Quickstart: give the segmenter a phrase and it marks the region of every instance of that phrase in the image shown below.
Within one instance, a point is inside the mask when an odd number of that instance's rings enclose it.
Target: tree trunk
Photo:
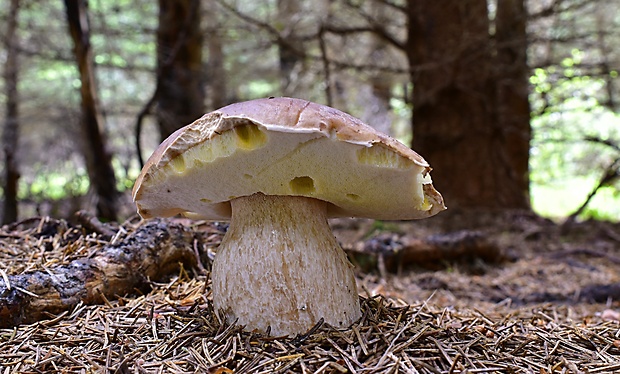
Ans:
[[[18,77],[17,21],[19,9],[19,0],[11,0],[5,37],[6,61],[4,67],[4,73],[6,102],[5,125],[2,140],[5,159],[4,180],[4,202],[3,209],[2,224],[6,224],[17,220],[18,212],[17,191],[18,193],[19,170],[16,158],[17,146],[19,138]]]
[[[118,193],[116,189],[116,181],[110,155],[106,147],[106,143],[103,131],[103,120],[100,112],[95,80],[93,57],[90,42],[90,28],[87,11],[87,0],[65,0],[67,19],[70,34],[74,44],[74,52],[80,76],[81,84],[80,92],[81,96],[81,108],[82,112],[81,125],[83,136],[84,155],[91,185],[95,190],[98,198],[97,205],[97,214],[102,218],[108,220],[117,220],[117,207]]]
[[[203,84],[202,51],[202,36],[200,28],[200,0],[159,0],[159,24],[157,34],[157,59],[160,83],[160,89],[157,99],[157,118],[162,141],[179,128],[192,122],[204,114],[204,101],[205,97]]]
[[[495,25],[496,32],[497,58],[496,67],[498,127],[502,149],[504,150],[508,168],[506,172],[511,182],[503,187],[511,189],[508,193],[514,196],[516,207],[529,208],[529,153],[531,136],[529,90],[529,68],[527,62],[527,33],[526,29],[527,13],[524,0],[498,0]],[[524,200],[519,202],[519,197]]]
[[[369,81],[371,89],[370,95],[366,98],[366,102],[363,119],[377,130],[387,134],[393,135],[390,100],[392,95],[393,76],[385,71],[376,71],[371,74]],[[371,34],[371,42],[370,61],[377,65],[381,65],[384,61],[389,60],[390,52],[388,46],[389,46],[381,36],[376,34]],[[390,20],[390,15],[385,5],[378,2],[371,2],[369,5],[373,19],[380,24],[385,25],[389,24]]]
[[[280,32],[281,38],[278,42],[281,89],[283,96],[295,96],[299,91],[299,80],[296,76],[299,71],[300,58],[299,54],[295,49],[297,42],[295,32],[300,19],[300,5],[297,1],[277,0],[278,13],[278,17],[280,24],[284,25],[284,29]]]
[[[225,61],[219,22],[217,0],[207,0],[206,4],[208,8],[205,12],[204,18],[207,23],[209,29],[207,43],[208,56],[207,69],[207,83],[209,88],[208,99],[210,109],[218,109],[230,103],[227,91],[227,73],[224,65]]]
[[[497,109],[499,101],[493,60],[494,54],[490,44],[487,4],[486,0],[448,0],[440,2],[408,0],[408,30],[407,55],[411,70],[411,80],[414,86],[413,101],[414,111],[412,121],[414,133],[413,146],[434,166],[433,177],[436,187],[441,191],[450,207],[473,208],[529,208],[526,168],[529,148],[527,142],[509,143],[515,135],[512,127],[500,121]],[[517,131],[519,139],[529,137]]]

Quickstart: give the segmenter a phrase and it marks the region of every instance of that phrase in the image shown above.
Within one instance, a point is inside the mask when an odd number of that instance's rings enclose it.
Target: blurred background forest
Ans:
[[[620,48],[620,0],[319,0],[315,1],[171,0],[66,0],[62,1],[0,0],[0,92],[2,219],[6,223],[36,215],[68,217],[80,209],[88,209],[109,220],[122,220],[135,212],[129,193],[142,164],[163,138],[207,112],[233,102],[269,96],[294,96],[336,107],[409,144],[432,164],[435,187],[444,194],[448,208],[530,209],[546,217],[620,220]]]

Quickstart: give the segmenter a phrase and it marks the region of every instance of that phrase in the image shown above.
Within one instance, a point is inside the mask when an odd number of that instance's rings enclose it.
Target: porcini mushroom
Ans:
[[[269,98],[233,104],[210,113],[176,132],[163,142],[147,162],[135,184],[132,195],[143,218],[181,214],[209,220],[230,220],[230,226],[217,251],[212,270],[213,303],[216,310],[224,312],[229,322],[237,322],[249,330],[271,331],[274,335],[290,335],[305,332],[321,319],[336,327],[347,327],[360,317],[359,299],[352,267],[328,226],[327,217],[350,216],[390,220],[404,220],[428,217],[444,209],[443,199],[432,185],[429,164],[410,148],[341,111],[304,100],[288,98]]]

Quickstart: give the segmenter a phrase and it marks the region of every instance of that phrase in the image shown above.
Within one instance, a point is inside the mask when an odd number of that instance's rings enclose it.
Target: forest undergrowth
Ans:
[[[525,212],[484,213],[468,214],[456,212],[417,222],[379,222],[364,220],[336,220],[331,224],[344,249],[357,263],[365,252],[370,258],[356,269],[364,317],[348,329],[337,329],[321,322],[306,333],[295,337],[278,337],[256,332],[244,332],[240,327],[226,324],[213,309],[210,294],[209,265],[226,225],[175,219],[146,222],[133,219],[120,225],[100,223],[85,214],[76,224],[39,216],[11,226],[4,226],[0,234],[0,273],[3,280],[2,297],[7,295],[7,286],[20,275],[37,271],[54,275],[57,267],[88,259],[99,259],[130,243],[140,242],[139,233],[160,229],[161,243],[186,249],[184,255],[191,259],[159,279],[150,279],[120,296],[81,301],[63,311],[45,314],[41,319],[0,329],[0,371],[5,372],[93,372],[144,373],[151,372],[268,373],[272,372],[433,373],[607,373],[620,371],[620,228],[619,224],[591,221],[561,225]],[[468,245],[478,249],[481,241],[498,252],[495,257],[475,256],[476,252],[427,261],[409,261],[390,268],[386,252],[419,248],[415,240],[437,243],[437,237],[454,234],[459,238],[477,238]]]

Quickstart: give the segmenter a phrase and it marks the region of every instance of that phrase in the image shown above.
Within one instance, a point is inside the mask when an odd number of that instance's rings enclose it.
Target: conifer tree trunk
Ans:
[[[393,135],[392,122],[390,115],[391,111],[390,102],[392,95],[391,91],[394,83],[391,75],[382,70],[371,73],[369,81],[372,90],[366,107],[364,113],[364,118],[376,129],[387,134]],[[389,53],[388,44],[379,35],[373,34],[371,41],[372,51],[370,60],[379,65],[389,57]],[[373,15],[373,18],[381,24],[389,24],[390,20],[390,15],[384,5],[378,2],[370,2],[370,11]]]
[[[528,16],[524,0],[499,0],[495,22],[496,60],[495,67],[496,85],[498,103],[497,108],[497,119],[500,132],[502,147],[507,158],[507,164],[511,167],[507,171],[509,179],[514,182],[504,188],[511,188],[510,192],[516,198],[521,194],[527,201],[522,203],[524,208],[529,206],[529,159],[530,141],[532,135],[530,121],[531,111],[529,99],[529,69],[527,61],[527,35],[526,28]]]
[[[157,54],[159,89],[157,96],[157,119],[162,141],[179,128],[192,122],[204,114],[204,82],[202,60],[202,49],[203,41],[200,26],[200,0],[159,0],[159,23],[157,33]]]
[[[81,127],[83,135],[83,151],[91,185],[94,189],[98,198],[97,205],[97,215],[106,220],[117,220],[117,207],[118,193],[116,187],[116,181],[110,155],[107,150],[105,138],[103,132],[103,119],[99,107],[99,101],[96,89],[93,58],[90,40],[90,28],[87,11],[87,0],[65,0],[66,15],[70,34],[74,44],[74,52],[79,72],[81,83],[80,93],[81,97]]]
[[[282,0],[278,0],[277,4],[278,18],[284,27],[281,32],[282,38],[278,43],[279,52],[280,84],[283,96],[294,96],[299,94],[298,86],[300,81],[295,77],[295,72],[299,67],[301,60],[294,46],[297,44],[295,31],[300,18],[300,5],[298,1]]]
[[[20,175],[16,156],[19,137],[19,116],[18,73],[17,24],[19,8],[19,0],[11,0],[7,23],[5,38],[6,61],[4,67],[4,72],[6,103],[5,124],[2,139],[5,160],[4,175],[4,200],[2,220],[2,224],[6,224],[17,220],[18,214],[18,203],[17,199],[18,183]]]
[[[223,30],[219,26],[220,21],[218,9],[217,0],[206,0],[205,20],[209,31],[207,31],[209,36],[206,41],[208,53],[207,70],[207,82],[209,89],[207,97],[209,104],[209,109],[211,110],[220,108],[230,103],[227,86],[227,73],[224,65],[225,61],[223,46],[222,34]]]
[[[406,51],[411,68],[411,80],[413,84],[413,148],[424,156],[434,168],[433,177],[434,183],[444,196],[449,207],[514,208],[529,208],[527,169],[529,146],[529,121],[526,117],[514,118],[507,109],[502,113],[498,108],[508,108],[513,104],[499,102],[510,99],[509,92],[527,99],[527,90],[523,91],[523,82],[511,82],[499,90],[497,80],[505,73],[495,69],[495,56],[489,34],[489,20],[486,0],[447,0],[439,2],[408,0],[408,38]],[[517,125],[509,123],[507,117],[520,121]]]

